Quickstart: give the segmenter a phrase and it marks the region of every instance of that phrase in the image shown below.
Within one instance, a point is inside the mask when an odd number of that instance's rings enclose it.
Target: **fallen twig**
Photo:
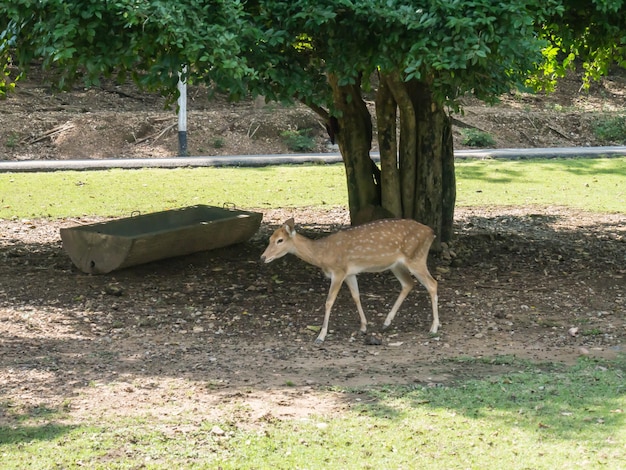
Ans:
[[[248,130],[247,134],[249,138],[253,138],[256,133],[260,127],[261,125],[262,124],[258,124],[256,128],[251,132],[252,127],[254,123],[255,122],[251,122]]]
[[[75,127],[73,123],[65,123],[55,127],[47,131],[43,134],[31,140],[26,139],[22,140],[21,144],[26,144],[31,145],[38,142],[42,141],[62,132],[69,130]]]
[[[158,141],[163,135],[173,128],[177,126],[177,123],[173,123],[165,128],[159,132],[145,137],[135,141],[137,145],[149,140],[154,139],[154,142]]]
[[[471,129],[475,129],[482,132],[487,133],[485,130],[477,126],[470,124],[466,123],[458,118],[452,117],[451,118],[452,123],[458,127],[462,128]]]
[[[561,131],[550,125],[547,125],[547,128],[552,131],[556,133],[558,135],[568,140],[571,140],[570,137]]]

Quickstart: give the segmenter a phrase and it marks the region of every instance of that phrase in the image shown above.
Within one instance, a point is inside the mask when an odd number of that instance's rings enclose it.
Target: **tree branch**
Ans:
[[[329,112],[322,107],[314,103],[309,103],[302,99],[298,99],[298,101],[308,107],[321,117],[324,121],[328,121],[331,117]]]

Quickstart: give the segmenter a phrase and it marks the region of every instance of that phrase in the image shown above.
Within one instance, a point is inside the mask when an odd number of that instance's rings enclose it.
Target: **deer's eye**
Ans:
[[[276,242],[276,244],[282,244],[284,240],[281,238],[279,238]]]

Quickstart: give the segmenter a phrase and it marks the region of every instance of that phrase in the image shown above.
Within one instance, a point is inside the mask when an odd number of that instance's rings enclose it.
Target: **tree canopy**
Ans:
[[[438,73],[434,90],[449,102],[467,90],[488,101],[524,78],[541,62],[537,49],[537,24],[547,13],[570,12],[572,17],[583,17],[577,9],[564,10],[559,1],[519,0],[508,2],[445,0],[417,2],[407,0],[331,1],[208,1],[118,0],[105,2],[53,0],[11,0],[0,4],[0,64],[11,61],[23,69],[39,58],[43,68],[55,67],[60,72],[57,84],[62,88],[81,78],[87,86],[98,84],[101,77],[116,74],[121,80],[129,76],[145,87],[167,93],[176,93],[176,75],[181,63],[194,65],[190,70],[196,82],[208,82],[239,96],[248,91],[262,90],[270,98],[304,98],[311,101],[311,95],[318,93],[317,102],[326,94],[324,74],[330,71],[348,80],[378,70],[400,70],[408,80]],[[552,21],[546,31],[567,34],[568,23]],[[606,11],[618,1],[599,2]],[[592,39],[607,36],[588,34]]]
[[[432,88],[440,101],[452,102],[466,92],[471,92],[482,98],[490,99],[525,79],[527,75],[541,60],[539,43],[534,31],[536,1],[493,2],[489,0],[417,2],[405,0],[371,1],[301,1],[260,1],[254,18],[263,25],[263,33],[269,36],[260,44],[259,55],[264,58],[272,57],[272,71],[284,69],[277,87],[285,90],[303,78],[283,74],[291,69],[304,70],[307,76],[328,73],[341,77],[340,84],[354,83],[359,75],[366,76],[378,70],[384,73],[399,72],[404,80],[436,78]],[[263,64],[254,64],[261,70]]]
[[[81,78],[86,85],[97,85],[101,76],[129,77],[144,87],[174,97],[180,66],[188,65],[188,80],[226,91],[234,98],[260,94],[270,100],[301,101],[317,112],[326,123],[330,136],[338,142],[345,163],[351,216],[354,222],[384,215],[415,218],[433,227],[441,240],[450,238],[455,198],[455,184],[450,112],[458,109],[459,98],[471,93],[482,100],[493,101],[502,93],[523,85],[538,70],[534,84],[547,87],[578,57],[582,58],[590,79],[599,76],[615,60],[624,65],[626,11],[621,0],[512,0],[507,2],[448,0],[289,0],[112,0],[100,3],[89,0],[11,0],[0,4],[0,72],[6,73],[9,59],[24,69],[38,59],[43,67],[55,67],[61,88]],[[365,91],[373,93],[381,161],[380,168],[370,160],[374,122],[364,98]]]
[[[45,0],[39,1],[13,0],[0,4],[0,41],[5,40],[0,51],[12,50],[12,60],[23,69],[27,69],[35,59],[45,69],[53,68],[57,73],[56,84],[60,89],[69,86],[81,79],[86,86],[98,85],[101,78],[115,75],[121,82],[129,77],[146,89],[159,91],[167,95],[175,95],[181,64],[192,64],[191,72],[198,81],[207,81],[240,96],[246,89],[246,78],[254,74],[248,66],[242,49],[247,43],[248,22],[244,20],[243,5],[237,1],[162,1],[120,0],[97,2],[86,0]]]
[[[587,88],[592,80],[597,80],[607,74],[611,66],[626,67],[626,6],[623,0],[564,0],[559,8],[555,10],[538,24],[538,35],[549,44],[543,49],[544,59],[539,65],[539,73],[544,76],[532,82],[539,87],[553,89],[558,79],[564,75],[567,70],[572,68],[577,60],[583,68],[583,84]]]

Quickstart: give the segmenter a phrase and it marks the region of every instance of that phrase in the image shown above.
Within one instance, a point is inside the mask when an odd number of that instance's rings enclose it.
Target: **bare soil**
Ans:
[[[260,426],[271,420],[335,413],[362,399],[359,395],[330,390],[388,384],[435,386],[473,377],[485,377],[517,366],[509,361],[458,361],[458,357],[491,358],[503,355],[527,360],[572,363],[578,356],[613,357],[626,349],[626,215],[577,212],[556,207],[458,209],[455,241],[442,255],[430,257],[430,269],[439,282],[441,329],[436,337],[429,335],[430,302],[421,285],[412,292],[389,330],[381,332],[382,323],[400,288],[391,273],[360,276],[361,296],[370,324],[368,336],[358,335],[358,315],[346,288],[341,291],[331,318],[331,332],[321,347],[312,344],[322,320],[328,282],[318,270],[291,256],[263,266],[258,260],[272,230],[288,217],[295,216],[300,231],[314,238],[349,224],[346,208],[265,210],[261,229],[249,242],[228,248],[142,265],[99,277],[78,272],[62,249],[58,228],[99,220],[0,220],[0,425],[14,424],[19,417],[45,417],[60,410],[70,423],[146,414],[162,421],[200,422],[215,419],[231,419],[239,425]],[[171,157],[177,148],[173,112],[161,111],[162,100],[125,88],[82,90],[55,96],[39,82],[23,82],[15,95],[0,103],[0,147],[5,159]],[[594,112],[623,106],[623,86],[615,78],[590,95],[572,93],[550,97],[510,97],[495,109],[469,105],[460,120],[493,133],[500,147],[583,145],[595,143],[587,127]],[[202,90],[193,91],[189,141],[194,154],[280,153],[287,150],[279,135],[285,128],[319,128],[319,150],[326,149],[325,137],[316,117],[303,108],[205,101]]]
[[[0,103],[0,160],[135,158],[158,158],[176,156],[178,151],[177,119],[174,108],[165,109],[165,100],[157,95],[142,93],[130,84],[122,86],[106,82],[101,88],[75,89],[71,92],[55,93],[46,83],[46,78],[33,71],[30,79],[19,82],[15,92]],[[463,115],[455,115],[454,135],[456,149],[464,148],[462,134],[464,128],[472,128],[488,132],[495,140],[496,148],[566,147],[615,144],[600,140],[591,132],[600,113],[623,112],[626,101],[626,74],[614,74],[593,85],[589,91],[580,91],[580,78],[574,74],[561,81],[557,93],[536,95],[513,93],[502,97],[500,105],[488,107],[472,99],[466,99]],[[275,103],[265,104],[262,99],[232,104],[219,95],[211,99],[206,87],[190,87],[188,94],[188,150],[190,155],[228,155],[277,154],[291,152],[281,135],[285,131],[308,130],[314,141],[312,152],[338,151],[330,145],[325,128],[315,113],[302,105],[284,106]],[[374,117],[373,98],[368,102]]]

